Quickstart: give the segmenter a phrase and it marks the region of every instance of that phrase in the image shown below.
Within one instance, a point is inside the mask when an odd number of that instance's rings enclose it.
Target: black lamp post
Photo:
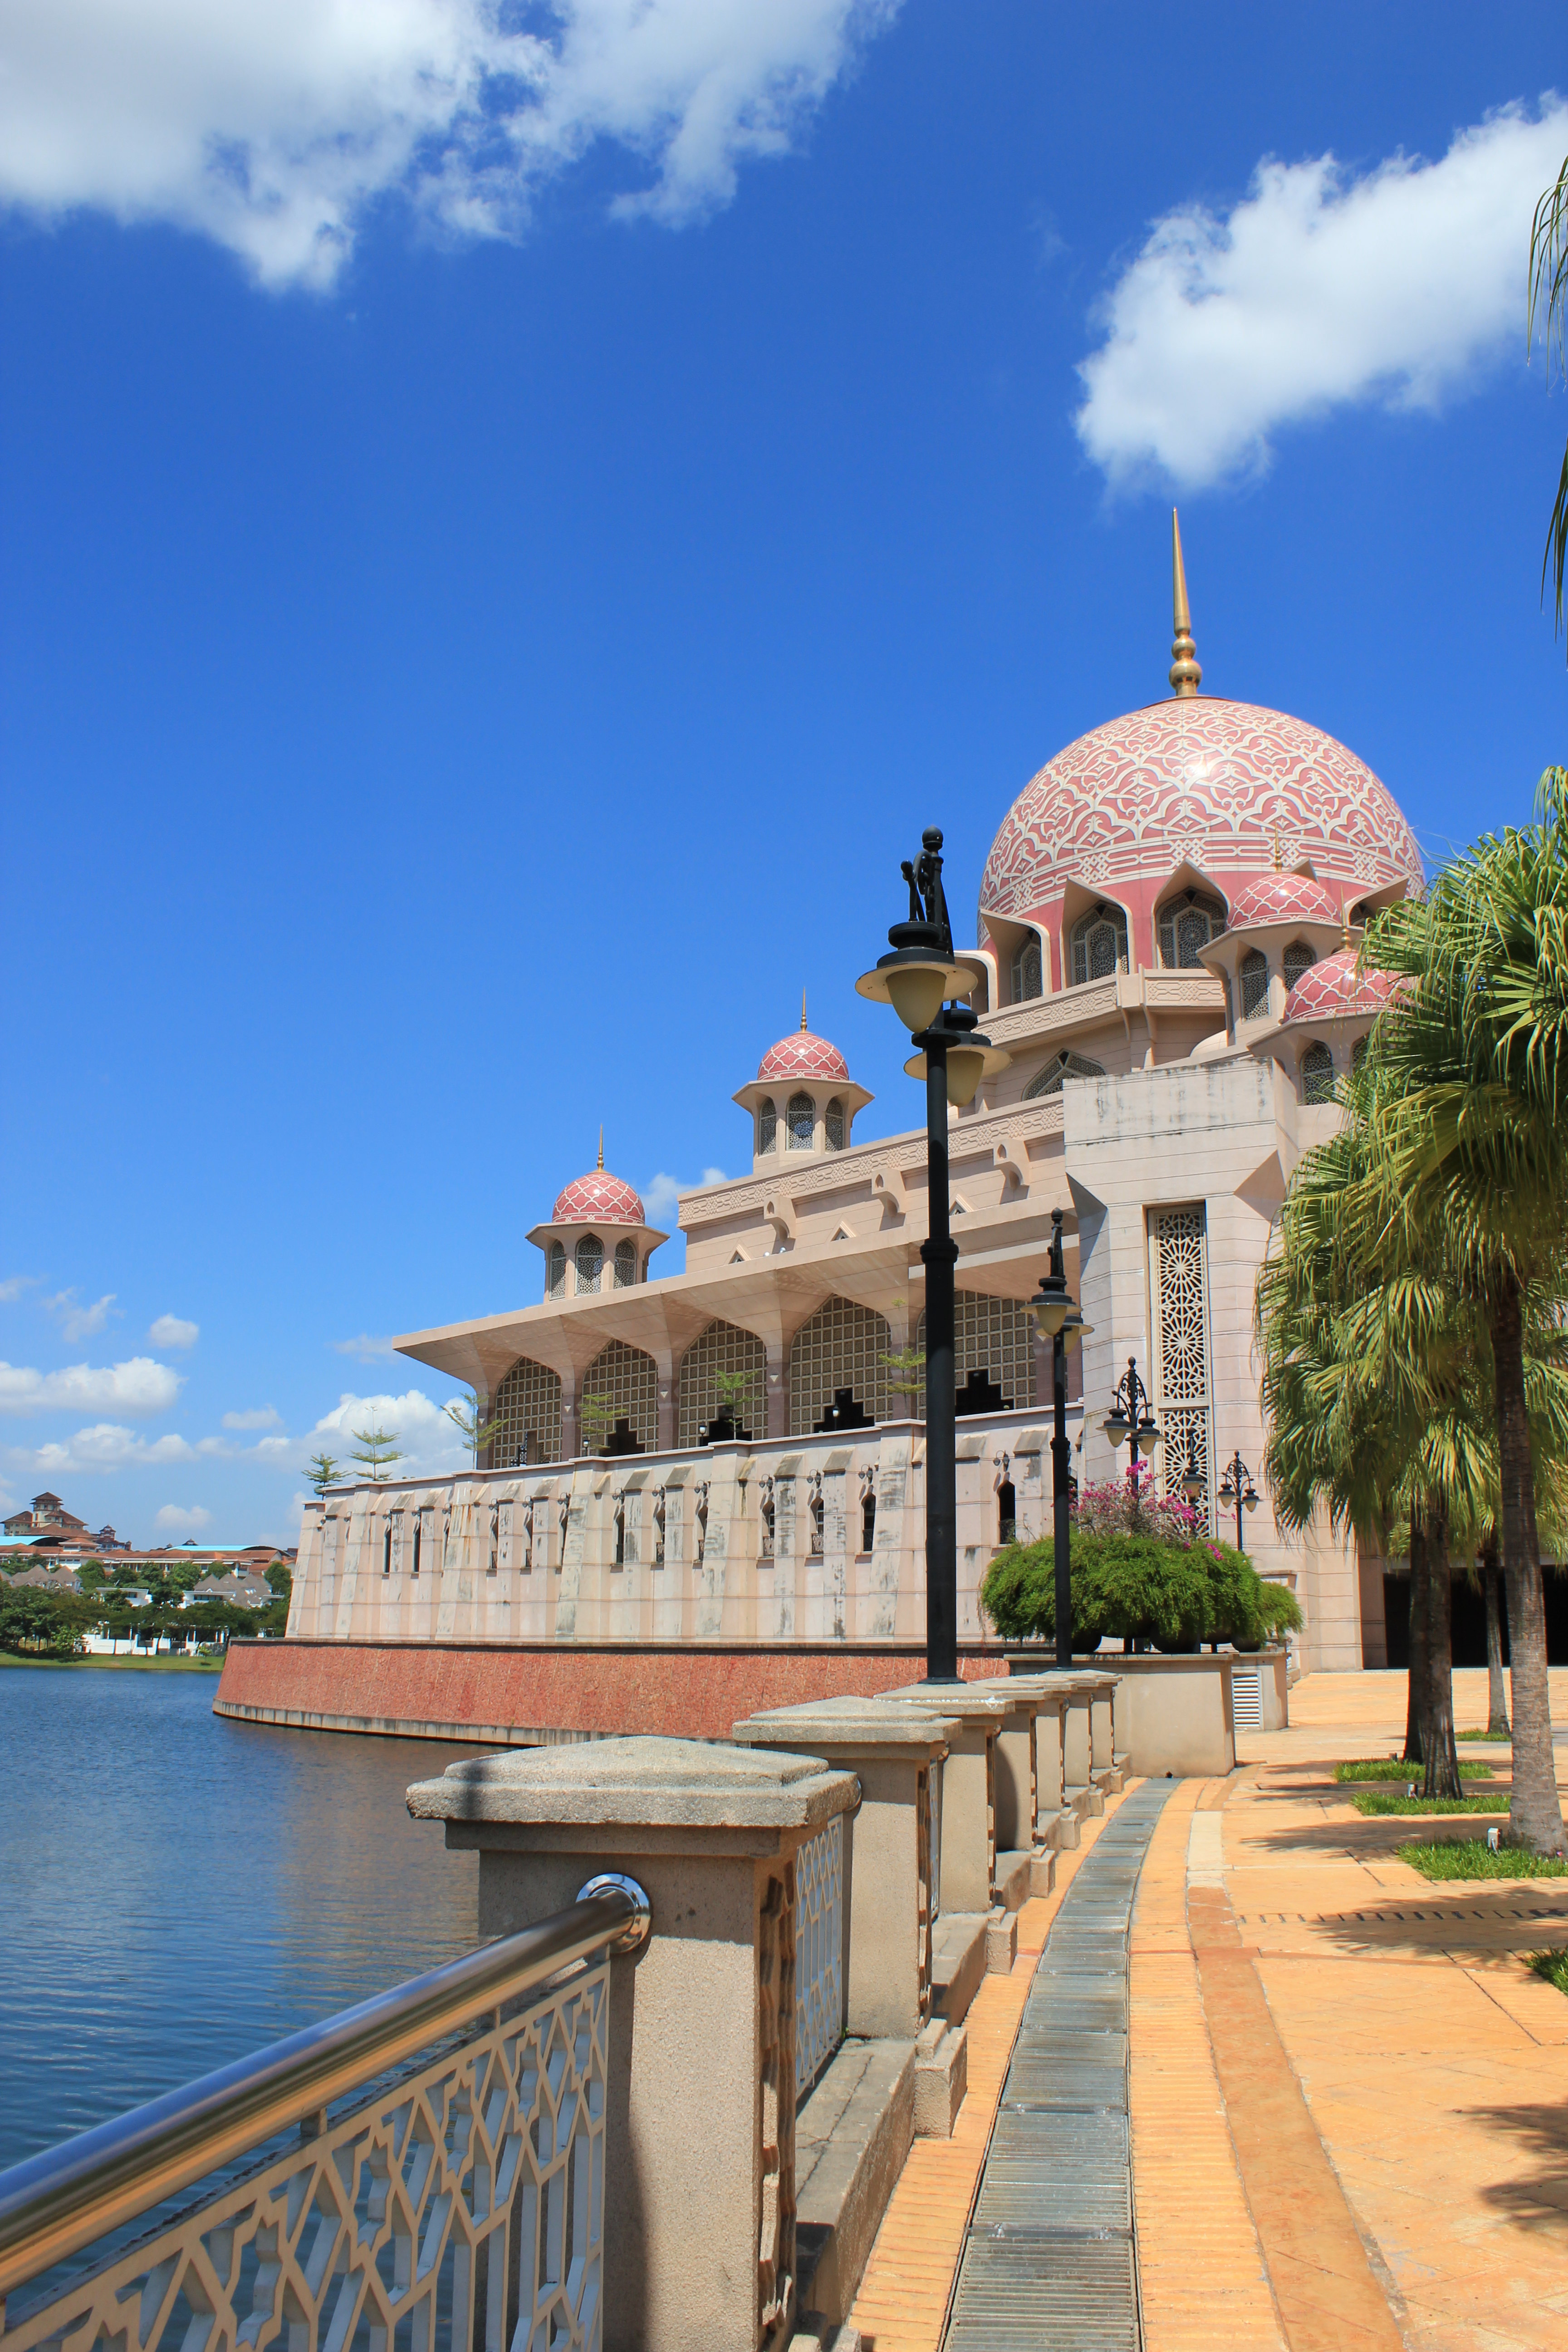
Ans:
[[[1071,1668],[1073,1655],[1070,1583],[1069,1469],[1070,1446],[1066,1433],[1067,1353],[1092,1329],[1068,1295],[1065,1276],[1062,1236],[1063,1213],[1058,1209],[1052,1211],[1053,1234],[1048,1273],[1042,1276],[1038,1292],[1031,1303],[1039,1331],[1052,1342],[1054,1404],[1053,1460],[1053,1511],[1056,1649],[1058,1668]]]
[[[1225,1468],[1225,1478],[1218,1490],[1218,1498],[1227,1505],[1234,1504],[1236,1512],[1237,1549],[1245,1553],[1242,1509],[1252,1510],[1257,1508],[1259,1498],[1253,1485],[1251,1475],[1237,1450]]]
[[[942,832],[933,826],[924,830],[920,859],[901,865],[910,893],[910,918],[889,929],[889,952],[856,982],[858,992],[875,1001],[890,1003],[923,1056],[928,1122],[928,1236],[920,1252],[926,1270],[926,1480],[927,1681],[957,1681],[954,1339],[954,1265],[958,1253],[950,1233],[948,1106],[963,1108],[973,1100],[983,1077],[1010,1059],[977,1032],[973,1012],[946,1000],[974,986],[973,974],[955,962],[942,878]]]
[[[1128,1481],[1136,1490],[1138,1457],[1150,1457],[1162,1434],[1152,1415],[1151,1396],[1137,1371],[1135,1356],[1128,1359],[1128,1368],[1114,1391],[1111,1410],[1102,1425],[1114,1451],[1125,1442],[1129,1450]]]

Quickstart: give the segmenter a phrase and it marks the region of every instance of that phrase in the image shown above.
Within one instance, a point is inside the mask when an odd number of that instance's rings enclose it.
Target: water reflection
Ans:
[[[446,1853],[439,1825],[409,1821],[403,1790],[469,1749],[438,1743],[294,1732],[226,1722],[211,1715],[215,1676],[0,1665],[0,1744],[8,1766],[0,1833],[5,1966],[0,1970],[0,2166],[76,2132],[469,1947],[477,1930],[477,1857]]]

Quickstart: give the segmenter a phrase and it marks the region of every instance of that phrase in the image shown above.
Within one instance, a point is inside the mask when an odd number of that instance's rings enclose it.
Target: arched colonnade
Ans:
[[[760,1334],[717,1318],[708,1323],[667,1369],[650,1353],[612,1338],[572,1381],[542,1361],[519,1357],[500,1381],[487,1410],[498,1424],[487,1457],[491,1469],[554,1463],[593,1454],[683,1450],[702,1444],[709,1424],[724,1412],[752,1437],[808,1435],[844,1390],[871,1423],[924,1416],[923,1311],[906,1346],[877,1309],[837,1294],[823,1300],[776,1352]],[[962,1393],[971,1372],[984,1373],[1015,1404],[1027,1409],[1037,1399],[1034,1328],[1027,1307],[1019,1302],[960,1290],[956,1301],[957,1383]]]

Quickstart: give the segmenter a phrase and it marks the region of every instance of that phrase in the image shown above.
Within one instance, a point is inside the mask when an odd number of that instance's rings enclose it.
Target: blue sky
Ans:
[[[1030,774],[1078,732],[1166,691],[1169,503],[1179,496],[1205,685],[1306,716],[1351,743],[1395,792],[1430,856],[1528,810],[1539,770],[1566,755],[1563,654],[1537,603],[1541,551],[1566,416],[1522,331],[1529,208],[1568,148],[1568,60],[1557,6],[1339,5],[1203,12],[1015,0],[572,0],[497,15],[489,0],[17,0],[0,42],[3,731],[8,883],[0,1478],[133,1535],[293,1539],[304,1459],[342,1398],[384,1398],[418,1467],[440,1466],[442,1379],[374,1351],[384,1334],[532,1302],[542,1273],[524,1234],[596,1146],[672,1220],[672,1187],[748,1160],[747,1122],[728,1098],[808,1003],[876,1095],[868,1136],[918,1116],[892,1023],[852,993],[899,908],[898,860],[942,822],[954,902],[969,908],[992,833]]]

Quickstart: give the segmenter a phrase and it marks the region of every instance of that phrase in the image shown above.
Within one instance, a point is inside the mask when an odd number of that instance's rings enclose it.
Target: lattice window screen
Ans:
[[[880,1359],[891,1350],[891,1336],[887,1320],[870,1309],[838,1297],[826,1301],[797,1332],[790,1354],[791,1433],[807,1434],[831,1402],[836,1388],[847,1387],[877,1423],[891,1418],[896,1405],[900,1417],[909,1417],[901,1400],[889,1399],[889,1369]]]
[[[492,1407],[492,1415],[499,1423],[492,1444],[491,1463],[495,1469],[509,1469],[525,1463],[555,1464],[561,1459],[562,1392],[560,1378],[552,1369],[527,1359],[520,1359],[503,1377]],[[531,1435],[531,1447],[524,1443]]]
[[[1160,1492],[1179,1496],[1191,1446],[1205,1485],[1205,1496],[1196,1507],[1212,1525],[1211,1356],[1207,1283],[1206,1214],[1202,1204],[1151,1213],[1149,1221],[1151,1276],[1155,1332],[1155,1411],[1163,1433],[1156,1466]]]
[[[957,1290],[954,1298],[955,1351],[955,1387],[961,1395],[971,1370],[984,1370],[1017,1410],[1028,1410],[1034,1407],[1034,1320],[1026,1306],[1017,1301]],[[904,1411],[907,1416],[925,1418],[925,1392],[922,1370],[918,1395]],[[914,1346],[923,1352],[926,1343],[926,1316],[923,1309],[917,1322]]]
[[[711,1420],[721,1405],[714,1376],[721,1371],[749,1376],[752,1385],[736,1408],[731,1408],[739,1424],[759,1437],[764,1431],[766,1409],[766,1349],[762,1339],[725,1321],[714,1320],[699,1336],[682,1359],[679,1375],[679,1444],[683,1447],[698,1445],[700,1425]]]
[[[605,1418],[591,1426],[584,1423],[584,1447],[598,1450],[613,1432],[616,1419],[625,1418],[646,1451],[656,1449],[658,1438],[658,1369],[653,1358],[614,1339],[593,1360],[583,1378],[581,1397],[597,1403]]]

